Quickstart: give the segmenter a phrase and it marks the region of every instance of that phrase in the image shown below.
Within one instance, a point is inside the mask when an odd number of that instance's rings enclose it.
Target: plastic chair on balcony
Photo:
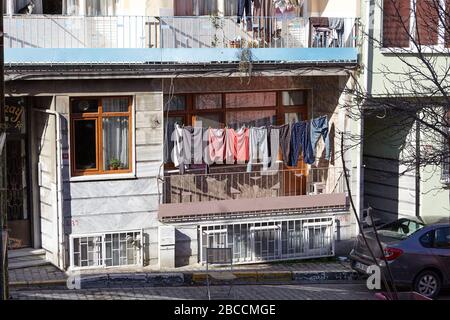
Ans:
[[[206,273],[207,291],[208,299],[211,300],[211,281],[218,282],[226,283],[229,285],[229,289],[227,293],[227,297],[230,297],[232,290],[234,281],[237,277],[233,272],[233,255],[232,248],[206,248]],[[214,265],[220,265],[222,268],[216,271],[210,271],[209,267]]]

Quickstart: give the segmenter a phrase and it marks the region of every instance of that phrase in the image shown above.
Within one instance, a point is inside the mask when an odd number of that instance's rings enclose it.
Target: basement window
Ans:
[[[131,231],[129,232],[108,233],[100,234],[95,234],[80,236],[71,236],[70,245],[70,262],[71,268],[84,268],[130,266],[142,265],[142,231]]]

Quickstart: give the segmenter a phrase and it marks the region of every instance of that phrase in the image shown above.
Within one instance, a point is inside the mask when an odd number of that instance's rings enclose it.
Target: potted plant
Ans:
[[[117,170],[121,168],[121,164],[120,160],[116,158],[113,158],[109,160],[109,169],[112,170]]]

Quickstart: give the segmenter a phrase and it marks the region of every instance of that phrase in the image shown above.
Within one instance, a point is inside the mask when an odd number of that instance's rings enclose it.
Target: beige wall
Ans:
[[[360,12],[360,0],[309,0],[308,5],[309,11],[311,16],[336,17],[358,17]]]

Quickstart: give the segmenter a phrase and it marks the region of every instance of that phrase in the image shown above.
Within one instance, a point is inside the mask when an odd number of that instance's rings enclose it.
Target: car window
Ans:
[[[450,228],[439,228],[435,230],[434,248],[446,249],[450,249]]]
[[[433,246],[433,242],[434,234],[435,231],[432,231],[428,232],[419,239],[419,240],[422,245],[423,246],[427,248],[431,248]]]
[[[419,230],[424,227],[424,224],[419,223],[415,221],[407,219],[401,219],[385,225],[379,228],[378,232],[382,235],[398,239],[404,239],[408,237]]]

